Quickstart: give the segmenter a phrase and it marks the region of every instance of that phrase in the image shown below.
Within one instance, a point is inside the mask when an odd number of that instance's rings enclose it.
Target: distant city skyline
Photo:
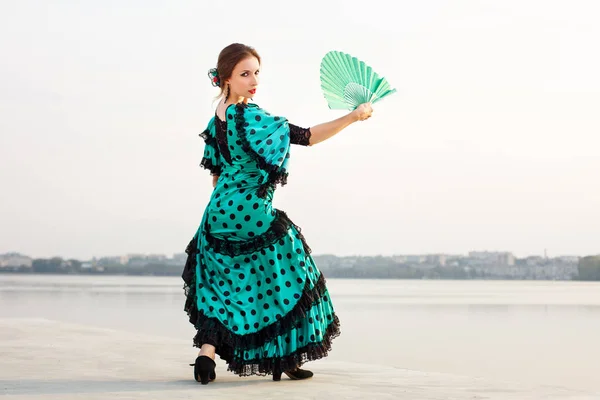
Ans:
[[[519,259],[509,252],[475,252],[465,255],[426,254],[420,255],[370,256],[345,256],[339,257],[331,254],[313,255],[316,264],[322,272],[331,277],[347,278],[400,279],[516,279],[567,280],[580,279],[580,266],[584,268],[582,280],[600,280],[600,266],[597,272],[593,265],[600,262],[600,256],[590,257],[567,256],[552,258],[535,255]],[[57,258],[47,259],[35,259],[17,254],[0,254],[0,273],[51,274],[85,274],[177,276],[181,274],[187,259],[186,252],[172,256],[133,254],[123,256],[103,257],[85,260]]]

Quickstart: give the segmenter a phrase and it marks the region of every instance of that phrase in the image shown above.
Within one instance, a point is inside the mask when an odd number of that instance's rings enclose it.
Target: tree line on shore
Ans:
[[[389,279],[520,279],[509,275],[494,275],[478,270],[457,266],[439,266],[426,269],[408,265],[391,262],[382,262],[383,257],[373,257],[373,262],[369,262],[368,259],[348,267],[342,267],[325,262],[319,263],[319,256],[314,256],[318,268],[328,277],[334,278]],[[9,269],[0,269],[2,272],[25,273],[77,274],[130,275],[177,276],[181,275],[183,265],[176,265],[164,263],[152,262],[142,265],[107,264],[100,267],[84,268],[82,262],[74,259],[66,260],[58,257],[47,259],[33,259],[31,268],[21,267]],[[578,275],[572,278],[576,280],[595,281],[600,281],[600,256],[589,256],[580,258],[578,266]]]
[[[584,257],[579,260],[578,271],[578,280],[591,281],[600,281],[600,255],[598,256],[590,256]]]

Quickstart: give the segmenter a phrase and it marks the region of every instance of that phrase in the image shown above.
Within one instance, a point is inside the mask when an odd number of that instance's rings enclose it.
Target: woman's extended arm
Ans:
[[[213,175],[212,178],[212,182],[213,188],[215,188],[218,180],[219,179],[219,175]]]
[[[325,123],[319,124],[310,128],[311,135],[310,137],[309,146],[322,142],[332,137],[351,124],[355,122],[365,120],[371,117],[373,111],[370,103],[364,103],[351,112],[339,118]]]

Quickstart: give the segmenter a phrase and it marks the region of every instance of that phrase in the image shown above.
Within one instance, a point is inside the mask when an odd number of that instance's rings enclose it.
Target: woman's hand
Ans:
[[[355,117],[356,121],[363,121],[371,117],[372,115],[373,110],[370,102],[368,102],[360,105],[354,110],[350,113]]]

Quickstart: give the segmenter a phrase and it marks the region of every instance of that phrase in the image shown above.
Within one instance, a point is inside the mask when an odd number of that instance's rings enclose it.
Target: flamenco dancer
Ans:
[[[295,380],[311,378],[313,373],[300,367],[306,362],[326,357],[331,348],[332,339],[340,335],[340,324],[333,307],[324,276],[316,266],[301,230],[288,217],[285,212],[272,207],[272,201],[276,185],[284,185],[287,180],[291,145],[312,146],[330,138],[355,122],[368,119],[372,114],[371,103],[365,103],[340,118],[308,128],[292,125],[286,118],[273,115],[247,100],[255,97],[259,80],[261,58],[254,48],[234,42],[219,53],[217,67],[208,72],[213,85],[220,88],[219,103],[205,130],[200,135],[205,141],[201,166],[209,170],[213,178],[213,191],[197,231],[186,249],[188,256],[182,275],[186,297],[185,307],[189,320],[198,331],[192,342],[200,350],[194,364],[194,378],[204,385],[215,379],[215,354],[228,363],[228,370],[240,376],[259,375],[272,375],[274,381],[280,381],[282,373]]]

